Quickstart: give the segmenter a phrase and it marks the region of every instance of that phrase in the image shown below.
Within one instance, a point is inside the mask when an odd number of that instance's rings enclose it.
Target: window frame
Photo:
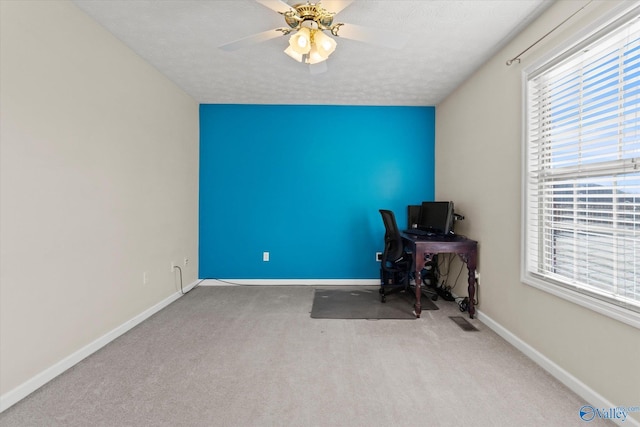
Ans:
[[[640,14],[640,3],[634,3],[633,5],[623,4],[615,8],[546,54],[522,70],[522,108],[521,203],[521,282],[576,304],[634,327],[640,329],[640,311],[614,304],[603,299],[594,297],[587,292],[560,282],[555,281],[532,274],[527,267],[527,226],[530,221],[527,202],[528,196],[527,190],[528,162],[528,102],[528,84],[531,75],[537,75],[542,68],[546,69],[570,56],[583,46],[596,40]]]

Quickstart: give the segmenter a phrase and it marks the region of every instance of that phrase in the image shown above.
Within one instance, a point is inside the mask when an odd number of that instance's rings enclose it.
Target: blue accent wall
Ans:
[[[379,276],[379,263],[375,261],[375,252],[383,250],[384,227],[378,209],[394,210],[400,229],[407,223],[406,205],[434,199],[434,163],[435,107],[219,105],[200,105],[200,142],[199,278],[230,279],[371,279]],[[270,262],[263,262],[264,251],[270,252]]]

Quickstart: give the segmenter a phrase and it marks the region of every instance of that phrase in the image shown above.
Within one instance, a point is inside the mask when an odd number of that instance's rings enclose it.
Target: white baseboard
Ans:
[[[28,380],[12,390],[0,396],[0,413],[7,409],[53,379],[114,340],[181,297],[181,292],[177,292],[99,338]],[[197,285],[197,280],[183,289],[185,293]]]
[[[481,311],[477,311],[477,319],[488,327],[536,363],[558,380],[574,392],[585,400],[585,402],[597,408],[614,408],[618,406],[612,403],[589,387],[577,378],[539,352]],[[628,426],[640,427],[640,421],[628,416],[625,421],[616,419],[612,419],[616,424]],[[579,420],[578,414],[579,408],[576,408],[576,416]]]
[[[380,279],[204,279],[199,286],[231,286],[235,285],[240,286],[267,286],[271,285],[276,286],[328,286],[376,286],[380,285]]]

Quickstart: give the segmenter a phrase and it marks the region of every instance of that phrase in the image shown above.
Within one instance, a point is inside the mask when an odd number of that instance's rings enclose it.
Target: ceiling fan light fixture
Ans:
[[[289,46],[285,51],[286,54],[299,62],[304,62],[310,64],[316,64],[325,61],[335,50],[338,44],[335,40],[324,33],[325,30],[337,34],[337,28],[344,24],[339,23],[335,24],[333,22],[334,13],[328,12],[320,5],[320,1],[314,3],[308,2],[305,4],[298,4],[291,6],[291,9],[285,12],[281,12],[290,28],[291,29],[278,29],[285,34],[295,32],[289,39]]]
[[[301,54],[297,52],[290,46],[289,47],[283,51],[286,53],[286,54],[295,60],[299,62],[302,62],[303,60],[303,54]]]
[[[336,49],[337,43],[334,39],[328,36],[321,31],[316,31],[314,34],[314,45],[318,53],[326,60]]]
[[[308,54],[311,48],[311,31],[307,28],[303,27],[290,37],[289,42],[290,48],[297,53],[303,55]]]
[[[323,56],[317,48],[318,47],[314,44],[311,49],[309,54],[306,59],[306,62],[310,64],[316,64],[326,60],[329,56]]]

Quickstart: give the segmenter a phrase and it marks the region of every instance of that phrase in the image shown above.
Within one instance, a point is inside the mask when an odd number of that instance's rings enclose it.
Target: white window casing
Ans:
[[[639,328],[640,327],[640,7],[636,6],[609,20],[561,51],[524,70],[523,222],[522,281]]]

